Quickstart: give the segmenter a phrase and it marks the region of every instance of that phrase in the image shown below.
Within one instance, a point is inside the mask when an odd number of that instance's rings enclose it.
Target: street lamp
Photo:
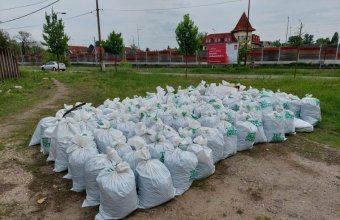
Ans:
[[[64,12],[57,12],[54,14],[63,14],[63,15],[68,13]]]

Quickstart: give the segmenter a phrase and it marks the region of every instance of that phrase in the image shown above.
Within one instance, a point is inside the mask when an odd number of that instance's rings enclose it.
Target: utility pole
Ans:
[[[303,24],[301,20],[300,21],[299,33],[298,38],[299,36],[298,41],[298,49],[297,54],[295,67],[294,78],[296,78],[297,65],[299,58],[301,44],[302,42],[301,43],[302,39],[301,41],[302,32]]]
[[[95,60],[95,64],[96,66],[98,61],[97,60],[97,56],[96,45],[95,36],[94,39],[94,50]]]
[[[290,19],[288,15],[288,19],[286,33],[286,39],[285,43],[287,44],[288,38],[288,32]]]
[[[99,43],[99,49],[100,49],[99,53],[99,57],[101,65],[101,71],[105,71],[105,66],[103,61],[102,46],[101,34],[100,23],[99,11],[98,0],[96,0],[96,4],[97,20],[98,33]]]
[[[137,38],[138,42],[138,48],[140,51],[140,43],[139,38],[139,34],[142,29],[141,29],[137,27],[137,34],[138,40]]]
[[[136,55],[139,49],[140,51],[140,47],[139,34],[140,30],[143,30],[138,27],[137,28],[137,39],[138,43],[137,41],[138,45],[138,49],[136,53]],[[139,60],[137,59],[138,64],[137,62],[137,68],[139,68]]]
[[[247,59],[248,43],[248,33],[249,29],[250,17],[250,0],[248,0],[248,20],[247,24],[246,37],[245,53],[245,57],[244,64],[246,67],[247,63]]]

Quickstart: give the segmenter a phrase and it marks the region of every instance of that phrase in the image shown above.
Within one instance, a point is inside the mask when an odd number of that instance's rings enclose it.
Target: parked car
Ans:
[[[58,62],[56,61],[50,61],[48,62],[40,67],[42,68],[40,69],[44,70],[48,70],[57,71],[58,69]],[[59,70],[64,71],[66,70],[66,67],[64,63],[59,63]]]

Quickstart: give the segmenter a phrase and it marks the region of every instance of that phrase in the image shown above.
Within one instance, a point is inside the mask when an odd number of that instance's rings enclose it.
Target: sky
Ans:
[[[99,0],[100,16],[102,35],[103,40],[112,30],[122,33],[125,45],[129,47],[133,42],[138,46],[138,31],[139,33],[139,44],[141,49],[147,48],[161,50],[168,46],[177,47],[175,32],[178,23],[183,19],[183,15],[188,13],[198,27],[200,32],[215,33],[223,33],[230,32],[235,26],[243,12],[247,12],[248,0]],[[321,37],[332,37],[335,31],[340,32],[340,0],[251,0],[250,19],[252,26],[256,29],[254,33],[260,36],[261,40],[268,41],[280,40],[285,43],[288,15],[290,19],[288,34],[296,35],[301,21],[303,25],[302,33],[309,33],[314,35],[314,39]],[[54,12],[66,12],[65,16],[59,13],[58,18],[63,18],[65,25],[65,31],[70,38],[69,45],[80,45],[87,46],[94,42],[94,38],[98,39],[96,12],[91,13],[96,7],[96,0],[60,0],[53,5]],[[34,40],[42,41],[42,26],[44,22],[45,12],[51,13],[52,5],[34,14],[10,22],[0,23],[0,28],[8,32],[11,36],[15,36],[21,30],[30,32]],[[4,22],[8,20],[16,18],[34,11],[50,4],[58,0],[0,0],[0,21]],[[31,4],[35,5],[8,10],[7,9]]]

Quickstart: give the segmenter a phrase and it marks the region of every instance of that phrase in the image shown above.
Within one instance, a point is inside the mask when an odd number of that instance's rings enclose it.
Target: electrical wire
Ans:
[[[43,7],[27,14],[23,15],[19,17],[4,21],[0,21],[0,24],[6,23],[16,20],[20,19],[27,16],[31,15],[44,9],[60,1],[61,0],[57,0],[57,1],[50,3],[50,4]]]
[[[18,6],[9,8],[6,8],[0,9],[0,11],[6,11],[16,9],[27,7],[37,5],[48,1],[50,0],[45,0],[38,2],[25,5]]]
[[[13,30],[27,28],[32,27],[36,27],[41,26],[44,24],[42,23],[40,24],[33,25],[23,26],[17,27],[7,28],[2,29],[4,30]],[[63,20],[70,20],[80,17],[84,16],[88,14],[91,14],[97,10],[91,10],[93,11],[86,12],[81,14],[66,18]]]
[[[147,11],[158,11],[175,10],[183,9],[194,8],[205,7],[212,6],[221,5],[230,3],[244,1],[242,0],[233,0],[229,1],[221,2],[206,4],[194,5],[190,6],[172,7],[166,8],[162,8],[144,9],[105,9],[103,10],[115,11],[130,12]]]

